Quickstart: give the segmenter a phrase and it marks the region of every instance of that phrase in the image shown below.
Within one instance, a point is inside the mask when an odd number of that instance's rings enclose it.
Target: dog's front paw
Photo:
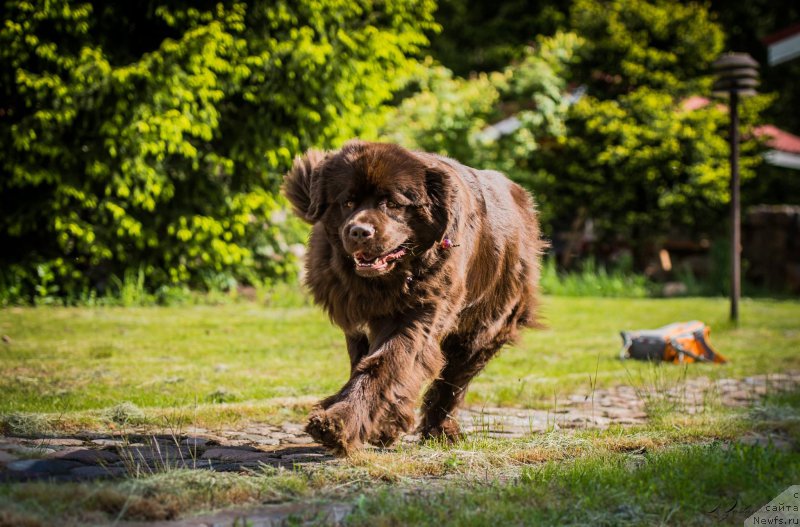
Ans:
[[[464,436],[457,421],[451,417],[447,417],[439,423],[435,424],[423,422],[417,430],[423,441],[429,439],[443,440],[449,443],[453,443],[463,438]]]
[[[317,441],[333,451],[335,455],[344,456],[358,448],[359,444],[358,437],[352,430],[354,426],[352,411],[347,403],[338,403],[326,409],[318,408],[311,413],[305,431]]]
[[[395,444],[398,439],[407,430],[393,422],[384,422],[381,425],[369,438],[369,443],[382,448],[388,448]]]
[[[395,444],[400,437],[410,431],[414,427],[415,417],[413,407],[409,405],[403,406],[396,406],[389,409],[380,423],[372,432],[369,437],[369,442],[377,447],[388,448]]]

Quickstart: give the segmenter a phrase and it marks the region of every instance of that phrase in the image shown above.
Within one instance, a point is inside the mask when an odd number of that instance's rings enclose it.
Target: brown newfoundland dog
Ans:
[[[469,383],[504,344],[514,341],[520,327],[535,325],[540,255],[544,247],[531,198],[527,192],[498,172],[472,169],[449,158],[408,150],[396,145],[353,141],[332,152],[310,151],[297,159],[285,178],[284,191],[299,216],[313,225],[306,265],[306,281],[316,300],[344,332],[351,365],[349,381],[335,394],[321,401],[312,413],[306,431],[337,454],[346,454],[366,442],[387,446],[414,426],[416,402],[425,383],[431,381],[422,401],[422,418],[418,429],[422,436],[454,438],[460,433],[455,414]]]

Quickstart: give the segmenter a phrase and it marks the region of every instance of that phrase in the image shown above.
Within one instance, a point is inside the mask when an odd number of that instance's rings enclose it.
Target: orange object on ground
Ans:
[[[696,362],[703,362],[724,363],[728,361],[710,345],[710,328],[700,321],[689,321],[676,323],[652,330],[630,331],[622,331],[623,347],[620,358],[632,358],[641,360],[668,361],[678,364]]]

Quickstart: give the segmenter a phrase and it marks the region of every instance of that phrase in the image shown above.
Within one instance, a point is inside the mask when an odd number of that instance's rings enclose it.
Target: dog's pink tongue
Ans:
[[[392,258],[390,259],[395,259],[400,258],[406,254],[406,250],[403,248],[401,248],[395,252],[388,255],[387,254],[387,259]]]
[[[405,249],[401,248],[395,251],[382,256],[371,257],[360,250],[352,254],[357,265],[362,268],[366,268],[379,269],[387,266],[389,262],[402,257],[406,253]]]

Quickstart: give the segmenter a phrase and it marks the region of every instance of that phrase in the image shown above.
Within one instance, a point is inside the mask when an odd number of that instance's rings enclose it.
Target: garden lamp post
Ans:
[[[758,82],[758,63],[747,53],[728,53],[717,59],[712,65],[716,77],[713,87],[713,94],[717,96],[727,96],[729,100],[730,130],[729,134],[731,179],[730,183],[731,205],[731,281],[730,294],[731,300],[730,315],[731,321],[738,322],[739,310],[739,300],[741,292],[741,225],[739,169],[738,161],[739,153],[739,128],[738,105],[739,97],[755,95]]]

